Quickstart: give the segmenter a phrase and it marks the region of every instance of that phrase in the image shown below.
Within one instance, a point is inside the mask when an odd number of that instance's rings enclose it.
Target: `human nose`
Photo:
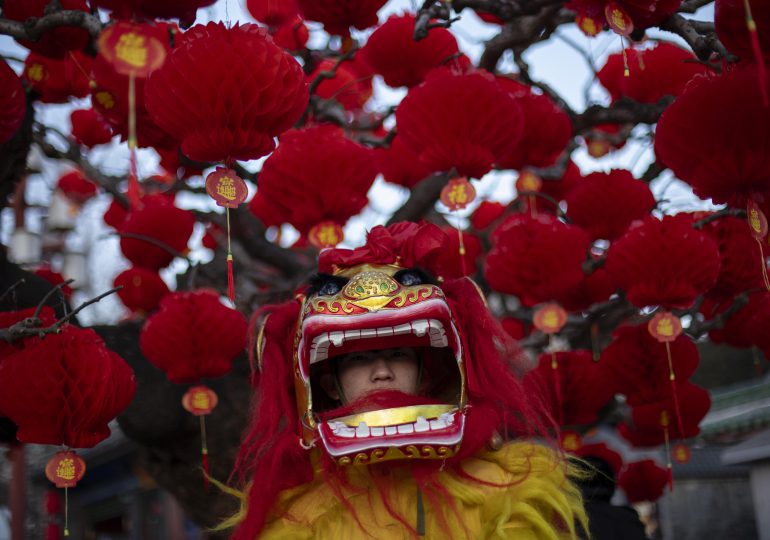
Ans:
[[[394,375],[385,357],[380,356],[376,358],[373,367],[371,374],[371,378],[372,382],[383,381],[389,381],[393,379]]]

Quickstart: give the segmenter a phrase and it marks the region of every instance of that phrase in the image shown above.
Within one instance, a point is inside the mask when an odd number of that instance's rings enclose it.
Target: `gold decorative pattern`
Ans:
[[[337,463],[342,466],[353,465],[367,465],[375,463],[394,460],[413,459],[446,459],[452,457],[459,451],[460,445],[458,444],[452,447],[442,446],[437,447],[428,445],[425,445],[419,448],[414,445],[410,445],[403,447],[397,447],[379,448],[366,452],[359,452],[352,458],[349,456],[344,456],[338,459]]]

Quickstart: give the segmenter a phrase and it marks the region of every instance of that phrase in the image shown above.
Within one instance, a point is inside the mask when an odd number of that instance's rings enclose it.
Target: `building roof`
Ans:
[[[726,464],[747,464],[752,462],[770,460],[770,428],[765,430],[744,441],[725,450],[722,454],[722,462]]]

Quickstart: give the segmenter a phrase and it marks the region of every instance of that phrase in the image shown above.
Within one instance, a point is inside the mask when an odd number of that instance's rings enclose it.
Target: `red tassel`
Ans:
[[[749,0],[744,0],[744,4],[746,17],[746,22],[754,55],[758,68],[758,73],[764,108],[770,107],[768,97],[766,75],[766,70],[757,31],[757,27],[755,22],[752,17]]]
[[[141,190],[136,173],[136,165],[135,150],[131,150],[130,168],[128,180],[127,198],[131,209],[136,209],[140,205],[141,199]]]
[[[235,305],[234,273],[233,275],[233,258],[232,254],[227,254],[227,268],[228,290],[228,296],[231,302]]]

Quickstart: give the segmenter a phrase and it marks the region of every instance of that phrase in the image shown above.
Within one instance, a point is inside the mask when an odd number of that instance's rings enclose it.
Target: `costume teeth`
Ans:
[[[370,427],[364,422],[360,422],[357,427],[351,427],[340,421],[330,421],[327,423],[329,427],[335,435],[344,438],[363,438],[389,436],[400,434],[402,435],[443,430],[454,424],[455,420],[454,413],[448,412],[440,415],[438,418],[429,420],[422,416],[418,416],[415,422],[393,426]]]

